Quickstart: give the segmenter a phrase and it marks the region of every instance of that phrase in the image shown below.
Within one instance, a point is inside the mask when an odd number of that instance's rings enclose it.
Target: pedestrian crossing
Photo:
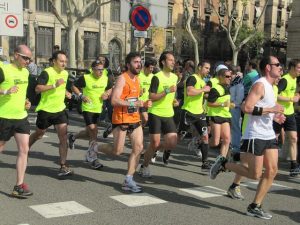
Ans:
[[[65,202],[61,202],[30,206],[31,209],[42,216],[47,219],[52,218],[68,216],[76,215],[80,214],[93,213],[93,210],[75,201],[67,201]],[[167,201],[159,198],[148,193],[142,192],[144,193],[138,193],[126,194],[110,196],[113,200],[129,207],[140,207],[153,205],[164,204],[168,203]],[[178,188],[178,191],[187,193],[197,198],[203,199],[221,197],[227,195],[227,191],[213,186],[200,186],[202,187],[182,188]],[[289,190],[293,188],[286,186],[274,183],[271,188],[270,192],[274,191],[283,190]],[[244,182],[240,185],[254,190],[255,190],[259,182]]]

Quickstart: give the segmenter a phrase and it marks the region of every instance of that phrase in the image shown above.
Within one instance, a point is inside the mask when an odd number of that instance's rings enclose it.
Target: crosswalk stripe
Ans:
[[[133,194],[127,195],[129,194],[123,195],[111,196],[109,197],[121,203],[130,207],[136,207],[149,205],[158,204],[167,203],[167,201],[161,199],[146,193],[135,193],[137,194]]]
[[[207,198],[223,196],[227,194],[226,191],[212,186],[204,186],[202,187],[198,187],[190,188],[178,189],[180,190],[201,198]]]

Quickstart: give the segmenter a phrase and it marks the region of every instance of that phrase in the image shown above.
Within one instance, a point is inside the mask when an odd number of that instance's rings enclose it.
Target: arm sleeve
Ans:
[[[82,88],[86,86],[86,85],[85,81],[84,76],[80,76],[74,83],[74,85],[78,88]]]
[[[37,80],[37,84],[40,85],[46,85],[49,79],[49,76],[47,72],[46,71],[42,71]]]
[[[278,94],[279,94],[286,89],[287,85],[287,80],[284,78],[280,79],[280,80],[278,84]]]
[[[1,67],[0,70],[0,83],[2,83],[3,82],[5,78],[4,77],[4,73]]]
[[[195,77],[193,76],[191,76],[187,78],[186,83],[186,87],[191,86],[195,86],[196,82],[197,82]]]
[[[209,100],[207,101],[212,103],[215,102],[218,98],[219,96],[220,98],[218,91],[214,88],[212,88],[209,93],[208,98],[207,100]]]
[[[158,88],[159,84],[159,80],[156,76],[152,76],[154,77],[152,78],[149,90],[150,93],[157,93]]]

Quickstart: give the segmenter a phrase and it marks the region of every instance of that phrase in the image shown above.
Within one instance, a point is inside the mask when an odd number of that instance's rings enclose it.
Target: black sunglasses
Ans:
[[[282,65],[279,63],[275,63],[271,64],[272,63],[268,64],[272,66],[273,65],[277,67],[278,67]]]
[[[31,61],[31,58],[27,56],[20,53],[17,53],[18,55],[22,57],[25,61]]]
[[[225,78],[232,78],[232,76],[228,75],[226,75]]]

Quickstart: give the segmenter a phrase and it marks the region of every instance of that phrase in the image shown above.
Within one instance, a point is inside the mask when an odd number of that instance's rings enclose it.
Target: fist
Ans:
[[[25,103],[25,109],[28,110],[29,110],[31,106],[31,103],[28,98],[27,100],[26,98]]]
[[[170,89],[170,93],[175,92],[176,92],[176,87],[177,86],[173,85],[168,89]]]
[[[204,86],[202,90],[204,91],[202,92],[209,92],[211,88],[209,87],[211,86]]]
[[[150,100],[145,101],[144,103],[144,107],[148,108],[152,107],[152,100],[148,99]]]
[[[56,81],[56,85],[57,87],[65,83],[65,81],[61,78]]]
[[[17,93],[19,88],[17,87],[19,86],[15,86],[11,87],[9,90],[8,88],[7,94]]]

